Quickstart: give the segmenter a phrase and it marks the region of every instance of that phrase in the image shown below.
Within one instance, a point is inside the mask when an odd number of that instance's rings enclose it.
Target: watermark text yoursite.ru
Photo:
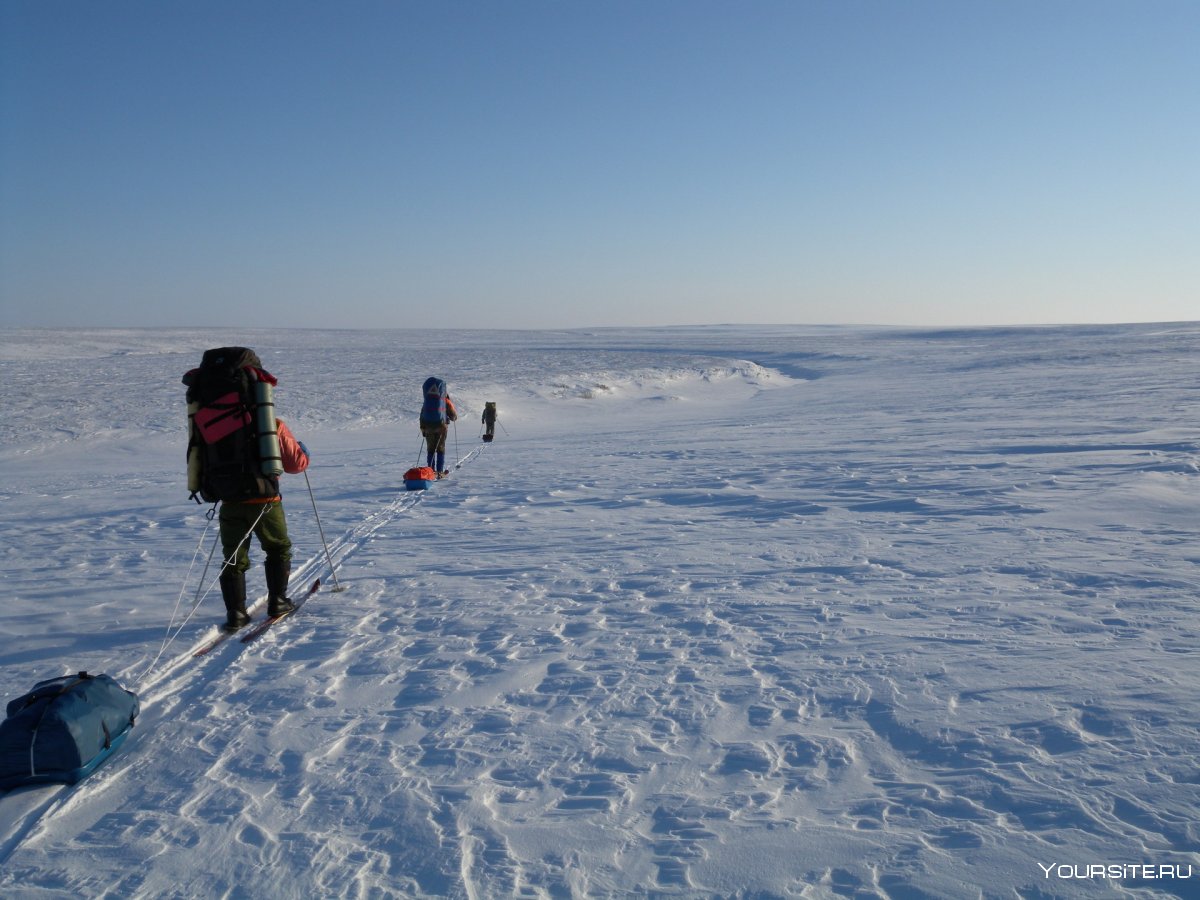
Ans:
[[[1048,864],[1038,863],[1046,878],[1073,879],[1148,880],[1185,880],[1193,877],[1193,868],[1191,864],[1122,864],[1098,863],[1088,864],[1056,863]]]

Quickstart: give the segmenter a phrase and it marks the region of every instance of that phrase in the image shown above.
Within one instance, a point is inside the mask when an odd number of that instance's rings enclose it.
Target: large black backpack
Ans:
[[[188,388],[187,395],[189,426],[188,464],[188,485],[193,500],[198,497],[206,502],[233,502],[273,497],[279,493],[278,476],[282,471],[273,398],[274,377],[262,369],[260,359],[252,350],[242,347],[226,347],[205,351],[200,367],[185,374],[182,381]]]

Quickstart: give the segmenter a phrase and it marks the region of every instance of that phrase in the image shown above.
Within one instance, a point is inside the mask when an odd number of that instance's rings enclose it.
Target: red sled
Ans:
[[[430,487],[437,479],[437,475],[433,468],[426,466],[409,469],[404,475],[404,481],[406,489],[411,490],[421,490]]]

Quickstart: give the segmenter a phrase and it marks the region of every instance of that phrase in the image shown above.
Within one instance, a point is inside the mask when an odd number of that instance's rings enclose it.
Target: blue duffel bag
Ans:
[[[7,717],[0,725],[0,789],[43,783],[75,783],[88,776],[121,746],[139,713],[138,699],[109,676],[80,673],[37,683],[31,691],[7,704]]]

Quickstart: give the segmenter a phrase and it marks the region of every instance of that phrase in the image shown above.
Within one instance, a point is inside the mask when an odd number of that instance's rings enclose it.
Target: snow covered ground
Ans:
[[[1200,571],[1197,403],[1200,324],[935,331],[765,327],[522,332],[128,330],[0,332],[0,530],[6,594],[0,608],[0,699],[14,699],[37,681],[81,669],[111,674],[140,695],[144,710],[125,748],[79,787],[22,789],[0,797],[0,894],[6,898],[117,897],[1178,897],[1200,897]],[[209,346],[250,344],[279,379],[278,410],[314,454],[308,479],[343,592],[335,593],[304,476],[285,479],[285,503],[296,549],[295,591],[320,575],[325,585],[300,614],[252,646],[229,640],[208,658],[191,658],[224,614],[217,589],[199,582],[214,533],[185,490],[183,375]],[[401,473],[422,459],[415,422],[421,381],[444,376],[462,413],[449,452],[462,466],[428,492],[405,492]],[[491,446],[478,440],[485,400],[497,401],[503,430]],[[257,547],[250,590],[264,594]]]

